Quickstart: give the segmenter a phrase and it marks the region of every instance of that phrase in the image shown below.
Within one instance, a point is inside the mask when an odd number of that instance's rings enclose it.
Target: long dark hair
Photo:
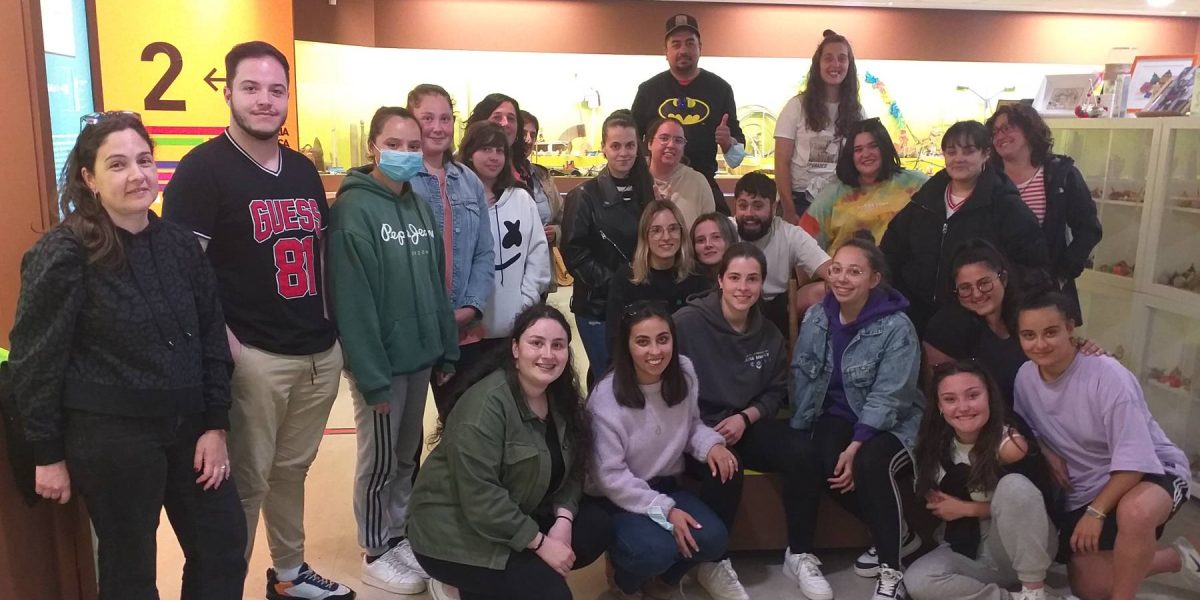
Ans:
[[[83,169],[95,175],[98,150],[110,134],[125,130],[134,130],[154,152],[154,144],[138,116],[132,113],[112,112],[101,114],[101,119],[95,123],[85,126],[68,156],[60,177],[60,209],[65,216],[62,225],[81,240],[86,251],[88,264],[107,269],[117,268],[125,262],[125,253],[116,227],[98,196],[87,185],[83,176]],[[159,182],[155,181],[150,184],[156,186]]]
[[[375,140],[382,132],[384,127],[391,118],[396,117],[410,120],[420,126],[419,122],[409,110],[403,107],[391,106],[381,106],[374,114],[370,122],[369,126],[367,142],[369,146],[374,144]],[[377,152],[382,150],[376,147]]]
[[[860,186],[861,178],[854,161],[855,138],[861,133],[869,133],[879,148],[881,163],[876,182],[887,180],[902,170],[901,162],[889,133],[877,117],[854,122],[846,130],[842,148],[835,169],[838,179],[847,185],[856,188]]]
[[[686,399],[689,390],[688,383],[680,363],[679,346],[675,323],[663,303],[652,301],[639,301],[624,310],[620,319],[618,335],[614,344],[612,361],[613,393],[618,404],[627,408],[642,409],[645,405],[645,398],[637,382],[636,370],[629,346],[632,328],[638,324],[649,319],[660,318],[666,322],[672,339],[672,354],[662,376],[662,396],[667,406],[675,406]]]
[[[512,104],[516,118],[516,129],[517,133],[512,144],[511,151],[512,161],[515,168],[527,184],[531,185],[532,169],[531,165],[526,158],[526,149],[524,139],[524,115],[518,102],[510,96],[500,93],[493,93],[484,97],[473,109],[467,120],[468,127],[477,122],[490,120],[491,115],[504,101]]]
[[[406,100],[406,108],[411,112],[415,114],[419,105],[425,97],[432,96],[436,96],[444,98],[447,102],[452,115],[454,114],[454,102],[449,93],[440,85],[426,83],[417,85],[408,94]],[[453,127],[452,129],[451,136],[451,143],[443,154],[443,162],[451,165],[454,161]]]
[[[505,154],[504,164],[492,186],[492,191],[497,201],[506,190],[515,185],[515,179],[512,172],[512,149],[508,146],[505,133],[500,125],[489,121],[479,121],[468,126],[459,151],[458,160],[472,170],[478,172],[473,163],[473,154],[480,149],[489,148],[498,148],[503,150]]]
[[[584,397],[580,393],[579,381],[570,349],[571,329],[564,316],[558,309],[546,304],[534,304],[520,313],[515,319],[511,335],[494,351],[485,355],[473,365],[469,365],[451,381],[450,398],[438,421],[437,428],[427,439],[427,444],[432,446],[440,442],[444,435],[446,420],[461,397],[487,375],[502,369],[514,398],[523,402],[523,393],[519,382],[515,360],[512,353],[512,347],[528,329],[540,320],[549,319],[560,325],[566,333],[568,344],[567,362],[561,375],[548,386],[546,392],[549,403],[568,419],[567,430],[574,440],[576,449],[572,465],[571,476],[581,478],[585,475],[592,448],[592,431],[585,409]]]
[[[1033,107],[1020,104],[1013,104],[998,107],[996,111],[985,123],[987,130],[992,133],[996,121],[1000,116],[1005,115],[1009,125],[1019,128],[1025,136],[1031,152],[1030,157],[1031,164],[1035,166],[1042,166],[1050,154],[1053,143],[1053,135],[1051,130],[1039,114]],[[990,158],[993,165],[1003,168],[1003,159],[994,152]]]
[[[635,198],[642,206],[655,198],[653,177],[649,170],[646,157],[639,139],[639,149],[627,178],[632,182]],[[604,121],[601,128],[602,146],[606,144],[608,139],[609,129],[613,127],[621,127],[633,129],[636,139],[637,133],[637,125],[631,111],[627,109],[618,109],[611,113]]]
[[[752,259],[758,263],[760,270],[760,276],[765,281],[767,274],[767,261],[765,255],[761,249],[749,242],[736,242],[728,246],[718,268],[718,278],[723,277],[732,261],[738,258],[747,258]]]
[[[924,412],[915,450],[916,470],[916,492],[918,498],[924,498],[927,493],[938,488],[937,473],[944,459],[950,458],[956,433],[938,409],[938,389],[942,381],[953,375],[965,373],[973,375],[979,379],[988,394],[989,420],[983,427],[970,453],[971,465],[967,488],[978,491],[989,491],[995,489],[1002,474],[1002,467],[998,453],[1005,434],[1006,425],[1016,428],[1006,408],[1006,402],[995,380],[984,368],[974,361],[961,360],[941,364],[935,367],[927,393],[928,407]]]
[[[825,130],[832,121],[835,126],[835,133],[840,136],[845,134],[853,122],[861,119],[863,111],[859,95],[859,84],[855,59],[852,47],[846,37],[827,29],[823,33],[823,38],[815,50],[807,77],[806,89],[799,95],[805,116],[806,124],[810,131],[817,132]],[[827,85],[821,77],[821,55],[826,46],[832,43],[841,43],[847,46],[849,61],[846,76],[839,88],[838,113],[835,120],[828,112],[826,97]]]

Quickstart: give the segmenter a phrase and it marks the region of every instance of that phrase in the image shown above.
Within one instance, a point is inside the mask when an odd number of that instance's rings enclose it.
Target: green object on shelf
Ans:
[[[2,348],[0,348],[0,364],[1,364],[7,361],[9,356],[9,350]]]

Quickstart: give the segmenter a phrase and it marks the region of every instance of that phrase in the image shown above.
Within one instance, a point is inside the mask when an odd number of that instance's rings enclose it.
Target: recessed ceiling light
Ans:
[[[1157,8],[1161,8],[1166,7],[1174,3],[1174,0],[1147,0],[1147,4],[1151,7]]]

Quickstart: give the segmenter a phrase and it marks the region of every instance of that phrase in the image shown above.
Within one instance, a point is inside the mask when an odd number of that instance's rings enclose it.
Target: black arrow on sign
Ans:
[[[214,68],[213,67],[203,80],[213,89],[211,90],[217,91],[218,89],[214,82],[225,82],[228,80],[225,78],[214,77],[218,69]]]

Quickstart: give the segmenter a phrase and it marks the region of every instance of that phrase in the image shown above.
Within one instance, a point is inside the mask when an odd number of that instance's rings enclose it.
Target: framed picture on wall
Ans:
[[[1131,79],[1128,89],[1127,110],[1130,114],[1142,111],[1156,97],[1188,68],[1197,65],[1198,54],[1181,54],[1179,55],[1155,55],[1135,57],[1131,71]]]
[[[1040,114],[1047,117],[1069,117],[1074,116],[1075,107],[1079,105],[1091,89],[1096,79],[1095,75],[1090,73],[1072,74],[1050,75],[1045,76],[1033,105]]]

